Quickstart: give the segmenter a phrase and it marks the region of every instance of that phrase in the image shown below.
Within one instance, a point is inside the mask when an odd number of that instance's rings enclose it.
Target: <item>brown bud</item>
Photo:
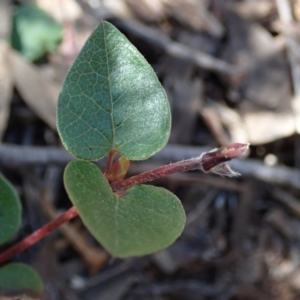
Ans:
[[[204,172],[212,172],[224,176],[234,177],[240,174],[235,172],[226,164],[223,162],[229,161],[242,155],[249,148],[249,144],[238,143],[234,143],[229,145],[214,149],[201,155],[201,165]]]

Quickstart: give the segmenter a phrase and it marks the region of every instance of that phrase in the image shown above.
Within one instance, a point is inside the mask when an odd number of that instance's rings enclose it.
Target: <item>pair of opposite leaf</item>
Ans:
[[[177,197],[165,189],[152,186],[141,185],[130,188],[121,198],[113,193],[107,179],[96,165],[87,161],[100,159],[113,149],[122,155],[120,160],[113,165],[111,173],[107,177],[112,181],[121,179],[127,171],[129,160],[142,160],[148,158],[165,146],[169,137],[171,120],[169,104],[165,93],[152,69],[142,56],[116,28],[107,22],[102,22],[86,43],[66,77],[58,103],[58,129],[63,143],[70,152],[80,159],[69,164],[65,170],[64,179],[65,186],[72,201],[77,208],[84,223],[94,236],[111,254],[121,257],[150,254],[169,246],[182,232],[185,221],[185,214],[181,203]],[[40,297],[43,288],[42,281],[34,270],[25,264],[16,263],[3,265],[0,269],[0,295],[16,295],[20,293]],[[21,206],[18,196],[8,181],[0,175],[0,245],[11,239],[19,228],[21,216]]]
[[[57,116],[58,130],[63,144],[68,151],[81,160],[71,162],[66,168],[64,176],[65,187],[71,200],[76,207],[84,223],[97,240],[113,255],[118,257],[137,256],[156,252],[172,244],[184,229],[185,215],[181,202],[175,195],[165,189],[152,186],[140,185],[130,188],[121,196],[114,194],[111,189],[107,177],[100,170],[92,161],[98,160],[112,151],[118,152],[125,161],[147,159],[165,146],[169,138],[171,123],[170,107],[164,90],[151,67],[133,45],[113,25],[103,21],[92,34],[79,54],[67,75],[59,98]]]

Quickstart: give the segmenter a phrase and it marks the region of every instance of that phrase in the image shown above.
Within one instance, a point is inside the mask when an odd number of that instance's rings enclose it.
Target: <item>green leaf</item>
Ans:
[[[168,100],[163,89],[151,67],[133,45],[111,23],[101,22],[84,46],[67,75],[59,98],[57,115],[58,121],[58,130],[63,143],[67,150],[77,157],[87,160],[96,160],[101,158],[111,150],[116,149],[124,156],[132,160],[140,160],[148,158],[165,146],[169,137],[171,120]]]
[[[135,186],[129,189],[121,196],[115,195],[112,191],[108,182],[98,167],[92,163],[81,161],[72,161],[66,168],[64,176],[65,187],[72,202],[77,208],[84,223],[96,239],[113,255],[119,257],[138,256],[153,253],[162,249],[172,244],[181,233],[183,229],[185,221],[185,214],[180,200],[170,192],[162,188],[152,186],[142,185]]]
[[[19,263],[12,263],[4,266],[0,268],[0,299],[2,299],[1,295],[2,296],[7,296],[7,295],[16,297],[18,296],[22,297],[16,299],[23,299],[25,295],[36,298],[40,298],[42,296],[43,288],[43,284],[41,279],[37,272],[29,266],[25,264]]]
[[[13,25],[11,39],[12,47],[22,53],[28,60],[33,61],[38,59],[47,53],[54,51],[61,40],[63,31],[61,25],[56,22],[53,18],[44,11],[34,5],[21,5],[16,11],[13,18]]]
[[[4,243],[11,239],[15,234],[19,228],[21,217],[21,206],[19,198],[16,192],[11,184],[0,174],[0,244]]]

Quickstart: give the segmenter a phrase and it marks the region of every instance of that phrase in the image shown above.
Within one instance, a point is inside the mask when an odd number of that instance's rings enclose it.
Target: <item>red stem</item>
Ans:
[[[115,182],[111,184],[111,187],[114,192],[125,190],[135,185],[151,181],[173,173],[199,169],[205,172],[214,172],[215,167],[222,166],[227,166],[223,163],[241,155],[247,150],[249,145],[247,144],[234,143],[205,153],[196,158],[181,161],[157,168],[126,179]],[[56,219],[50,222],[7,250],[0,254],[0,265],[11,258],[18,253],[24,250],[44,237],[64,223],[72,219],[78,215],[78,211],[74,206]],[[113,149],[109,154],[108,163],[106,172],[111,169],[113,158],[116,153]],[[228,176],[234,176],[238,173],[234,173],[229,167],[229,170],[225,168],[226,173],[219,173],[221,169],[217,169],[217,174]]]
[[[243,154],[248,148],[250,144],[235,143],[215,149],[208,152],[204,153],[198,157],[181,161],[160,167],[131,177],[127,179],[118,181],[111,184],[112,190],[116,192],[116,191],[121,190],[125,190],[135,185],[140,184],[151,181],[169,175],[173,173],[184,172],[198,169],[204,172],[212,172],[220,175],[225,176],[233,177],[240,174],[231,171],[233,170],[229,169],[225,169],[226,173],[220,173],[220,170],[215,171],[214,168],[218,166],[228,166],[223,163],[229,161]]]
[[[169,175],[173,173],[183,172],[197,169],[201,169],[201,161],[198,157],[194,159],[190,159],[181,161],[167,165],[148,171],[142,173],[123,180],[117,181],[111,184],[111,187],[114,192],[121,190],[125,190],[135,185],[140,184],[151,181]]]
[[[73,206],[71,208],[61,215],[54,220],[50,222],[34,232],[30,235],[21,241],[0,254],[0,265],[6,261],[10,259],[18,253],[25,250],[26,249],[53,231],[66,222],[76,217],[78,214],[77,208]]]
[[[107,176],[109,176],[111,172],[113,163],[114,156],[118,153],[117,152],[116,150],[112,150],[108,153],[108,157],[105,173],[103,173]]]

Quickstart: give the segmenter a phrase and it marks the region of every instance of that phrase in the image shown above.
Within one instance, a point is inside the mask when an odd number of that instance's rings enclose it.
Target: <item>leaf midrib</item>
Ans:
[[[107,67],[108,73],[108,77],[107,75],[109,86],[109,93],[111,105],[111,109],[110,113],[111,117],[112,135],[113,134],[112,138],[112,142],[111,149],[114,148],[115,142],[115,135],[114,116],[113,112],[114,108],[114,105],[112,97],[111,79],[110,76],[111,72],[110,71],[108,54],[107,43],[107,39],[106,41],[107,34],[105,28],[105,22],[103,22],[104,41],[105,53]]]

